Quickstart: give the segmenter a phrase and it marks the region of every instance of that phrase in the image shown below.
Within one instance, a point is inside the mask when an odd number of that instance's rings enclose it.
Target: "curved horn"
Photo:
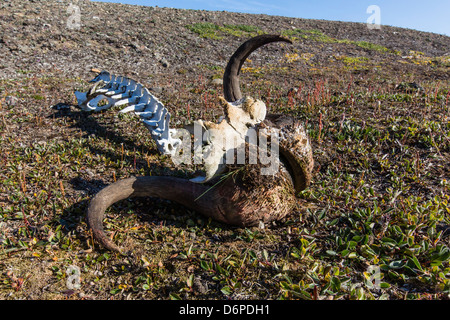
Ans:
[[[279,35],[272,35],[264,34],[252,38],[243,43],[232,56],[229,61],[225,70],[223,78],[223,90],[225,99],[229,102],[234,102],[242,98],[239,83],[239,79],[238,75],[243,64],[249,55],[258,48],[268,43],[281,41],[292,44],[292,41]]]
[[[280,129],[286,128],[288,130],[282,130],[283,135],[280,147],[280,160],[284,163],[290,174],[293,180],[295,191],[299,192],[305,189],[310,183],[312,168],[314,164],[311,147],[306,132],[302,126],[291,117],[281,115],[267,114],[265,122],[270,126]],[[239,83],[239,73],[242,66],[246,59],[253,51],[266,44],[280,41],[292,44],[292,41],[279,35],[261,35],[250,39],[242,44],[231,57],[225,70],[223,81],[224,98],[229,102],[234,102],[242,98]]]
[[[290,175],[293,181],[295,191],[300,192],[307,188],[310,184],[312,177],[312,171],[314,166],[314,162],[312,149],[306,129],[299,121],[290,116],[279,114],[268,114],[263,123],[267,126],[278,129],[280,137],[279,147],[280,161],[284,164]]]
[[[109,206],[121,200],[132,197],[157,197],[177,202],[203,215],[224,223],[239,226],[254,226],[261,222],[267,222],[280,219],[290,212],[295,204],[295,197],[291,182],[285,178],[284,174],[280,172],[273,176],[264,176],[259,174],[258,165],[247,165],[221,180],[213,186],[194,183],[184,179],[172,177],[160,177],[156,176],[134,177],[118,181],[101,190],[91,201],[87,210],[87,222],[93,232],[93,236],[106,248],[113,251],[124,252],[105,233],[103,226],[104,213]],[[261,197],[262,192],[266,195]]]
[[[90,203],[87,210],[87,221],[93,232],[95,238],[106,248],[114,251],[121,251],[121,249],[108,238],[103,228],[103,224],[104,214],[107,208],[118,201],[132,197],[157,197],[175,201],[201,213],[208,215],[220,221],[225,221],[217,212],[213,210],[214,200],[209,196],[202,196],[208,189],[206,186],[193,183],[187,180],[173,177],[144,176],[146,177],[134,177],[118,181],[108,186],[97,193]]]

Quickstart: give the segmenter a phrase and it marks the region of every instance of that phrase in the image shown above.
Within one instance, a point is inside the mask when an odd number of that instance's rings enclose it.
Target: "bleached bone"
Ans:
[[[174,155],[182,140],[173,137],[177,131],[169,128],[170,114],[161,102],[154,96],[141,84],[131,79],[125,77],[112,75],[104,70],[89,82],[94,83],[88,92],[75,92],[79,107],[85,111],[99,111],[118,106],[126,106],[118,113],[126,113],[132,111],[141,118],[142,122],[148,129],[160,152],[166,155]],[[106,99],[108,103],[99,107],[99,102]]]
[[[159,151],[164,154],[174,156],[178,153],[181,145],[181,140],[177,138],[180,129],[169,129],[170,114],[163,104],[144,87],[135,81],[121,76],[112,75],[106,71],[102,72],[89,82],[94,83],[87,93],[75,92],[79,107],[85,111],[99,111],[118,106],[127,106],[119,113],[133,112],[140,117],[143,123],[149,130],[157,145]],[[224,117],[217,123],[199,120],[194,122],[194,126],[198,126],[202,128],[200,136],[201,141],[200,146],[202,157],[204,161],[205,175],[191,179],[192,182],[201,183],[207,182],[223,172],[226,167],[226,154],[231,150],[245,143],[248,130],[264,120],[266,113],[266,106],[262,101],[247,97],[234,102],[227,102],[223,97],[221,101],[224,111]],[[101,106],[97,105],[104,99],[108,99],[108,104]]]
[[[224,110],[225,116],[220,122],[216,123],[199,120],[194,122],[194,126],[197,125],[202,127],[206,134],[203,135],[204,142],[202,148],[206,175],[191,179],[191,181],[199,183],[207,182],[224,171],[228,162],[225,158],[229,151],[240,147],[245,144],[249,130],[254,130],[256,125],[260,123],[265,119],[266,113],[266,105],[260,100],[256,100],[250,97],[246,97],[235,102],[228,102],[223,98],[220,99]]]
[[[240,226],[256,226],[281,219],[300,206],[295,196],[310,184],[314,164],[311,147],[306,130],[296,119],[283,115],[267,114],[264,103],[248,98],[243,98],[239,86],[239,72],[245,60],[253,51],[266,44],[277,41],[292,43],[291,41],[278,35],[263,34],[252,38],[243,43],[231,57],[224,73],[223,88],[225,101],[221,101],[226,115],[219,123],[196,121],[198,125],[193,127],[194,135],[199,128],[201,134],[194,143],[203,151],[219,150],[218,156],[211,161],[214,165],[224,149],[218,143],[221,137],[230,135],[242,139],[254,125],[257,130],[263,131],[267,128],[278,129],[281,169],[268,177],[255,172],[265,164],[261,159],[255,165],[229,166],[231,175],[225,176],[212,186],[192,182],[185,179],[167,176],[133,177],[115,182],[102,190],[92,199],[87,210],[87,221],[95,238],[106,248],[125,253],[122,248],[118,247],[104,231],[103,222],[107,208],[121,200],[133,197],[157,197],[177,202],[208,217],[224,223]],[[147,121],[157,121],[167,116],[162,108],[157,110],[158,104],[148,96],[144,107],[137,102],[124,110],[133,110],[142,117],[147,114],[153,117]],[[123,81],[103,74],[97,80],[109,83],[98,83],[99,95],[109,92],[122,99],[127,99],[126,89],[121,93],[119,84]],[[95,103],[86,102],[88,94],[78,93],[81,105],[88,109],[95,108]],[[204,161],[208,174],[200,182],[208,181],[211,173],[221,168],[216,166],[208,166],[208,161]],[[190,137],[189,132],[179,130],[183,137],[180,149],[184,151],[186,137]],[[264,142],[255,148],[251,148],[250,144],[246,145],[259,155]],[[110,97],[109,104],[114,105],[115,100]],[[135,86],[131,81],[123,86]],[[142,96],[146,94],[145,90],[141,89]],[[274,155],[271,147],[270,156]],[[91,100],[96,99],[92,93]]]

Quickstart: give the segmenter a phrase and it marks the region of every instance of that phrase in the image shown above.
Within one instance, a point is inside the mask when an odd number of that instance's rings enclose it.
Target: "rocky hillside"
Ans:
[[[197,23],[212,24],[219,26],[232,25],[248,26],[265,33],[278,33],[295,30],[317,30],[327,37],[340,40],[363,41],[375,44],[400,52],[400,56],[408,56],[411,50],[423,53],[428,56],[443,56],[450,53],[450,39],[446,36],[391,27],[384,27],[380,30],[369,30],[365,24],[298,19],[274,16],[171,9],[167,8],[136,6],[85,1],[24,1],[4,0],[0,5],[0,53],[2,57],[0,64],[0,78],[14,77],[24,73],[38,74],[42,72],[57,71],[66,75],[76,77],[88,77],[87,72],[93,67],[108,70],[112,72],[136,76],[142,81],[150,76],[156,79],[161,74],[176,74],[181,68],[191,72],[199,65],[211,65],[224,67],[230,54],[242,39],[246,38],[251,32],[242,31],[233,36],[226,32],[219,40],[208,37],[203,38],[186,27]],[[325,59],[329,56],[339,54],[341,48],[326,40],[319,50],[315,43],[303,40],[296,43],[294,47],[299,52],[311,52],[316,55],[315,59]],[[69,9],[72,3],[80,9],[80,28],[69,29],[76,11]],[[366,50],[355,46],[350,54],[357,55]]]

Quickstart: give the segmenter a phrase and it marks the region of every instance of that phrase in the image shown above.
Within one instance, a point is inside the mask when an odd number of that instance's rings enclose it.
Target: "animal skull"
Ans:
[[[118,106],[127,106],[118,113],[133,112],[140,117],[143,123],[149,130],[159,150],[162,154],[174,156],[180,151],[178,149],[181,145],[181,141],[178,137],[182,129],[169,129],[170,114],[163,104],[154,96],[143,85],[125,77],[118,77],[103,71],[89,82],[95,83],[88,92],[75,92],[79,108],[85,111],[99,111]],[[224,158],[229,151],[244,143],[249,128],[253,128],[264,120],[266,113],[266,106],[262,101],[247,97],[234,103],[228,102],[222,98],[222,103],[225,115],[219,123],[199,120],[194,122],[193,126],[200,126],[207,136],[202,137],[203,142],[201,146],[202,154],[204,158],[206,175],[190,180],[199,183],[205,183],[222,173],[225,168]],[[99,102],[106,99],[108,104],[100,106]],[[223,137],[227,137],[227,141],[223,141]]]
[[[169,129],[170,114],[162,103],[140,84],[127,78],[115,76],[103,71],[93,80],[94,86],[86,93],[75,92],[80,109],[87,111],[98,111],[117,106],[128,105],[120,113],[132,111],[142,119],[162,153],[175,156],[183,145],[183,141],[179,139],[187,129],[195,134],[198,130],[202,133],[196,146],[203,151],[206,175],[189,180],[172,177],[134,177],[116,182],[100,191],[92,200],[87,210],[87,219],[96,239],[110,250],[122,251],[105,233],[102,224],[104,213],[108,207],[117,201],[131,197],[152,196],[173,200],[218,221],[239,226],[251,226],[282,218],[291,211],[296,202],[295,193],[304,189],[309,185],[313,166],[312,151],[305,128],[295,119],[281,115],[266,114],[266,106],[262,101],[248,97],[242,97],[239,86],[239,72],[245,60],[254,50],[268,43],[277,41],[292,42],[277,35],[261,35],[244,42],[232,56],[225,70],[224,77],[224,98],[220,100],[224,110],[224,117],[217,123],[199,120],[195,121],[192,127],[184,129]],[[275,145],[280,154],[281,169],[266,177],[258,172],[263,167],[261,158],[254,164],[239,165],[224,163],[225,156],[238,147],[251,145],[248,140],[249,132],[254,131],[266,138],[266,129],[275,129],[279,138]],[[226,170],[236,170],[231,172],[233,179],[222,179],[217,182],[215,178]],[[99,102],[105,98],[109,103],[100,107]],[[254,151],[263,149],[261,145],[250,149]],[[225,136],[232,145],[222,143]]]
[[[204,155],[206,176],[192,179],[190,181],[202,183],[207,182],[223,172],[226,166],[225,162],[225,158],[229,151],[237,148],[245,143],[249,130],[254,130],[256,125],[260,123],[265,119],[266,113],[266,105],[261,101],[248,97],[240,100],[236,103],[231,103],[222,98],[221,100],[225,116],[219,123],[199,120],[194,122],[194,125],[200,126],[206,134],[204,138],[203,155]]]

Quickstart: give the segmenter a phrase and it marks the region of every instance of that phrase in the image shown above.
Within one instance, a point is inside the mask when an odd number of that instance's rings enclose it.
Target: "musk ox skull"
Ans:
[[[223,89],[224,97],[221,102],[225,114],[218,123],[198,120],[190,128],[169,129],[170,114],[160,101],[139,83],[124,77],[118,77],[102,71],[93,81],[94,85],[87,93],[75,92],[80,109],[87,111],[96,111],[116,106],[127,105],[121,112],[134,111],[147,127],[161,152],[175,157],[183,145],[188,145],[179,136],[190,137],[190,133],[200,132],[197,144],[204,157],[205,175],[190,180],[166,176],[133,177],[113,183],[94,196],[87,209],[87,220],[95,238],[108,250],[123,251],[105,233],[102,222],[107,208],[116,202],[131,197],[158,197],[174,201],[213,219],[228,224],[239,226],[253,226],[282,218],[290,212],[297,203],[296,193],[305,189],[310,184],[313,162],[311,146],[304,126],[295,119],[284,115],[266,114],[266,107],[263,101],[242,96],[239,86],[239,72],[246,58],[256,49],[268,43],[280,41],[291,43],[289,40],[277,35],[260,35],[243,43],[232,56],[225,70],[223,80]],[[229,162],[226,155],[243,149],[241,162]],[[266,171],[268,154],[276,160],[276,170]],[[99,107],[98,102],[103,99],[107,99],[109,104]],[[222,143],[224,137],[234,142],[230,145]],[[269,139],[271,148],[267,151]]]

